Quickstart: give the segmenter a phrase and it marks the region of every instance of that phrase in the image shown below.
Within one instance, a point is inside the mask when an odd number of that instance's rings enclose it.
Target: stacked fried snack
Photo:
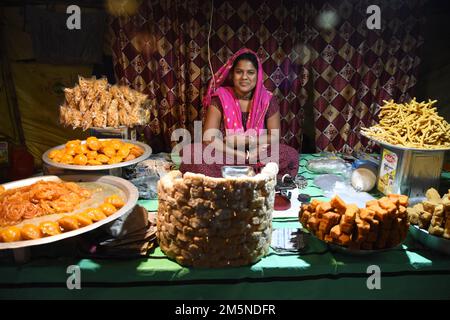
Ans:
[[[93,127],[112,127],[116,128],[120,126],[131,127],[148,123],[149,115],[147,95],[141,93],[126,86],[109,85],[106,78],[96,79],[95,77],[88,79],[79,76],[79,84],[72,88],[65,88],[65,102],[60,108],[60,120],[61,124],[75,128],[80,127],[84,130]]]
[[[408,196],[391,194],[378,200],[371,200],[366,203],[366,208],[359,208],[353,204],[346,204],[342,199],[337,196],[333,197],[330,202],[322,202],[314,200],[309,204],[302,205],[299,216],[299,219],[303,226],[320,239],[329,242],[354,249],[359,249],[368,250],[389,248],[394,247],[399,244],[405,239],[409,225],[407,218],[407,214]]]
[[[379,124],[368,128],[362,128],[361,131],[374,139],[395,145],[406,147],[425,149],[441,149],[450,147],[450,125],[443,117],[439,116],[434,105],[438,100],[423,102],[417,102],[415,98],[408,103],[398,104],[392,101],[382,101],[385,103],[381,108],[379,115]]]
[[[407,208],[408,218],[411,224],[420,226],[419,228],[427,230],[431,234],[449,239],[450,239],[450,191],[441,198],[437,190],[431,188],[427,190],[426,195],[427,200]]]
[[[269,252],[272,232],[272,216],[274,201],[277,169],[273,172],[268,163],[259,174],[253,177],[225,178],[215,178],[188,172],[183,175],[178,171],[171,171],[158,181],[158,194],[159,202],[157,220],[159,245],[166,255],[183,265],[198,267],[221,267],[240,266],[256,262]]]
[[[0,230],[0,242],[13,242],[25,240],[35,240],[45,237],[57,235],[66,232],[74,230],[90,225],[107,217],[113,214],[118,210],[125,205],[124,201],[117,195],[113,195],[106,198],[104,203],[97,208],[89,208],[80,213],[64,216],[55,221],[50,220],[41,222],[37,225],[34,223],[27,223],[17,226],[11,226],[1,229]]]

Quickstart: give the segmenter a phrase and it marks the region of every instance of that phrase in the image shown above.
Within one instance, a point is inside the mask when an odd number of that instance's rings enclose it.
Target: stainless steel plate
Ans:
[[[401,248],[401,244],[391,248],[380,249],[376,250],[362,250],[364,249],[358,250],[353,250],[346,247],[342,246],[332,243],[327,243],[331,250],[337,252],[346,254],[351,255],[360,256],[364,256],[376,254],[385,252],[396,249]]]
[[[146,159],[151,155],[152,151],[151,147],[146,144],[139,142],[125,139],[121,139],[122,142],[129,143],[133,144],[142,148],[144,152],[141,156],[135,159],[128,161],[115,164],[107,165],[98,165],[94,166],[86,165],[76,165],[64,164],[56,162],[52,160],[48,157],[49,153],[54,150],[64,148],[66,145],[60,145],[55,147],[48,150],[43,154],[42,159],[45,163],[51,166],[56,168],[86,171],[107,170],[115,168],[119,168],[135,164],[142,161]],[[100,141],[109,140],[111,139],[99,139]],[[86,143],[86,141],[82,141],[82,145]]]
[[[110,186],[110,190],[118,190],[125,199],[125,205],[119,210],[112,215],[91,225],[57,235],[34,240],[28,240],[6,243],[0,243],[0,249],[15,249],[38,245],[45,244],[76,236],[88,232],[117,219],[123,215],[129,213],[136,205],[138,198],[138,191],[136,187],[126,180],[117,177],[109,176],[83,175],[76,176],[65,176],[61,178],[54,176],[47,176],[31,178],[8,183],[3,185],[7,190],[19,187],[30,185],[39,181],[65,181],[100,184]],[[55,220],[55,216],[58,217],[66,214],[59,214],[55,215],[50,215],[27,220],[25,222],[36,219],[45,220]]]
[[[410,225],[410,231],[412,236],[418,241],[422,244],[434,250],[450,255],[450,240],[430,234],[425,230],[420,228],[416,225]]]
[[[331,251],[345,254],[349,255],[360,256],[366,256],[381,253],[392,250],[396,249],[401,248],[402,244],[400,244],[394,247],[390,248],[381,249],[375,250],[366,250],[362,249],[358,250],[350,249],[347,247],[342,246],[334,243],[330,243],[320,239],[315,236],[315,235],[308,231],[311,236],[319,241],[323,242],[325,244],[329,247]]]
[[[221,170],[222,171],[222,175],[225,179],[226,178],[252,176],[256,175],[252,167],[248,166],[223,166]]]

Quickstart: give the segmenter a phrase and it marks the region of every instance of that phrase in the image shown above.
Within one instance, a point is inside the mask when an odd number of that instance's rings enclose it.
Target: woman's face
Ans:
[[[234,88],[238,94],[242,95],[247,94],[253,90],[256,85],[257,75],[257,71],[252,62],[248,60],[240,60],[235,67],[233,72],[232,77]]]

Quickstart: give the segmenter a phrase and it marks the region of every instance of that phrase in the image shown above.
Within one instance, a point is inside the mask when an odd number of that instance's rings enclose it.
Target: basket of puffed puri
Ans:
[[[233,267],[252,264],[258,261],[268,253],[271,240],[272,226],[272,216],[274,201],[276,178],[278,167],[275,163],[269,163],[255,177],[238,177],[214,178],[203,175],[188,172],[183,175],[178,171],[171,171],[158,182],[158,194],[159,202],[157,220],[157,235],[161,249],[168,257],[175,260],[181,265],[205,268]]]

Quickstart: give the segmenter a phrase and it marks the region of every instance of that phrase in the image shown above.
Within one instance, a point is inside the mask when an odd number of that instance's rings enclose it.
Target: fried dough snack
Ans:
[[[75,210],[81,202],[85,201],[91,197],[91,192],[82,188],[75,183],[71,182],[60,182],[40,181],[28,186],[7,190],[0,194],[0,227],[14,225],[24,220],[40,216],[57,213],[69,212]]]
[[[437,190],[433,188],[427,189],[426,196],[427,200],[407,208],[408,212],[408,218],[411,224],[417,225],[422,229],[427,230],[431,234],[448,239],[450,239],[450,191],[441,198]]]
[[[86,130],[91,127],[115,127],[124,126],[131,127],[146,124],[149,119],[149,115],[147,95],[141,93],[126,86],[109,85],[106,78],[97,79],[94,77],[90,79],[84,78],[80,76],[78,83],[74,88],[64,88],[65,101],[60,107],[60,123],[66,126],[80,127]]]
[[[438,101],[436,100],[425,102],[417,102],[415,98],[408,103],[398,104],[393,102],[393,100],[387,101],[382,101],[386,104],[381,107],[379,115],[379,124],[373,126],[369,128],[361,128],[361,131],[368,136],[380,141],[400,146],[407,147],[425,149],[441,149],[450,147],[450,126],[448,122],[436,112],[436,107],[432,106]]]
[[[405,239],[409,225],[407,217],[406,208],[408,204],[408,197],[403,195],[396,195],[392,194],[377,200],[368,201],[365,208],[359,208],[353,204],[346,204],[342,199],[337,196],[333,197],[330,202],[322,202],[314,200],[309,204],[302,205],[299,217],[301,224],[317,237],[323,241],[330,242],[353,249],[360,250],[368,250],[389,248],[394,247],[400,243]]]

